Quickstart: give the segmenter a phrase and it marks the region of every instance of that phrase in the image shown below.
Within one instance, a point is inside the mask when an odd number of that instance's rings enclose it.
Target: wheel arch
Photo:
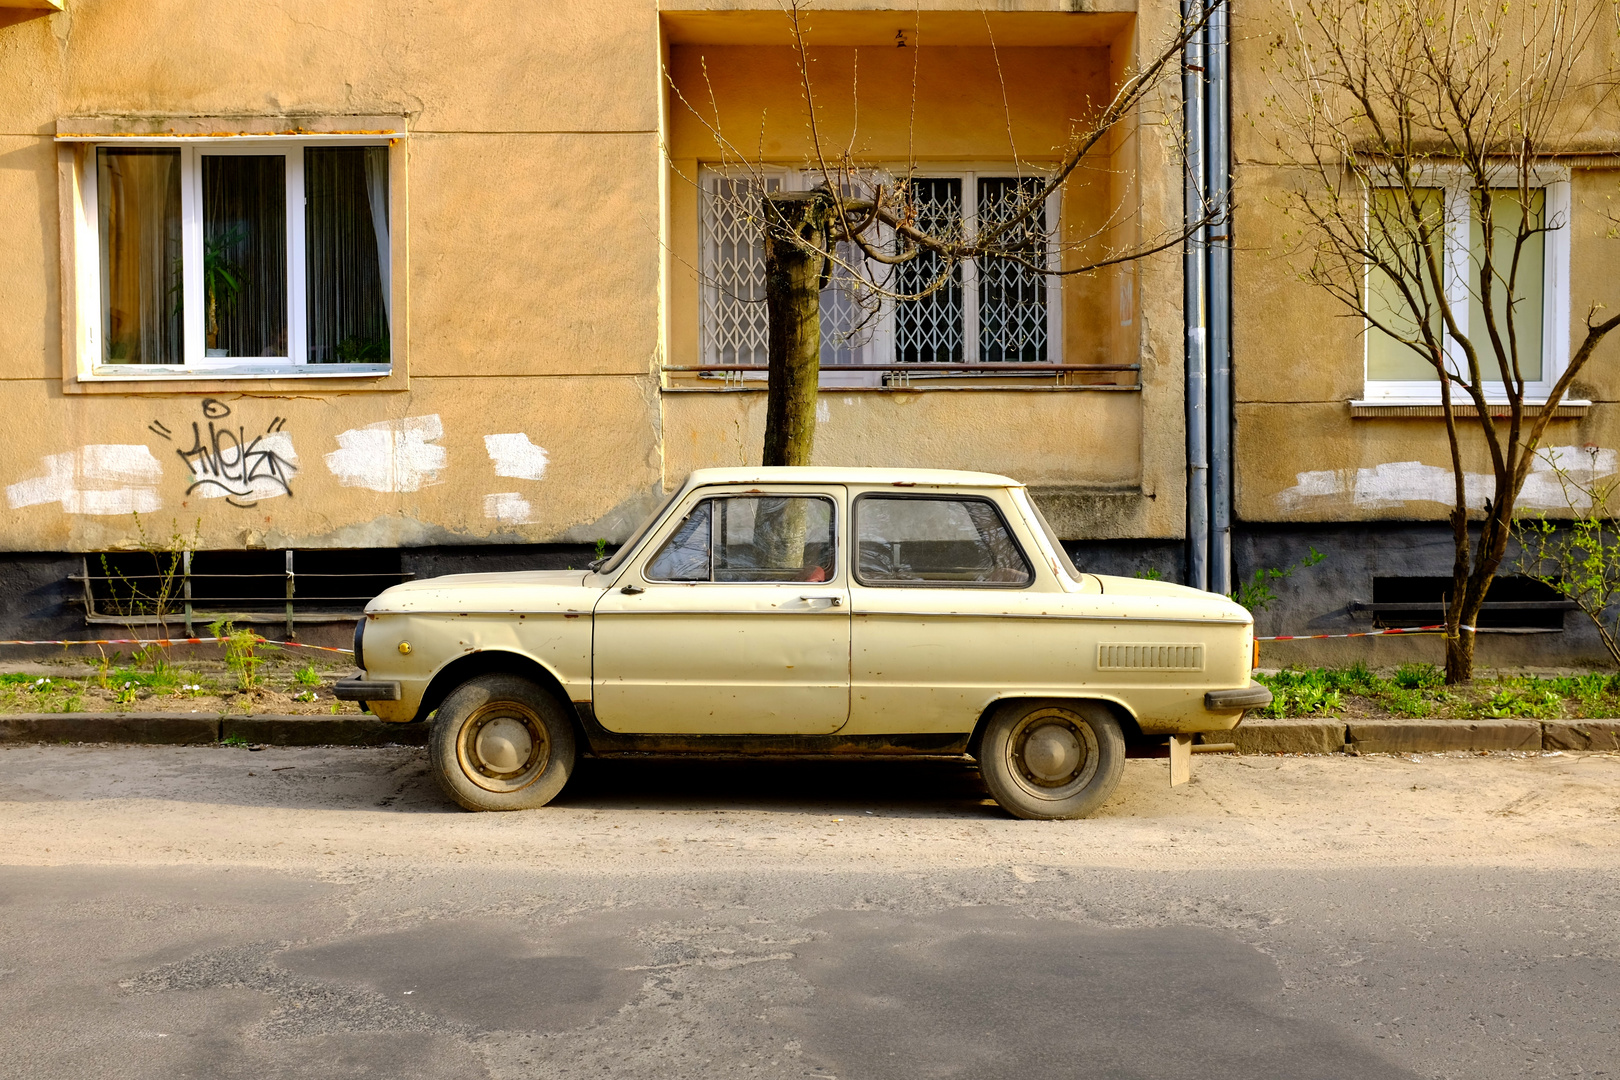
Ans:
[[[977,760],[984,731],[997,710],[1010,703],[1036,700],[1058,704],[1096,704],[1107,708],[1117,721],[1127,743],[1140,742],[1144,737],[1135,715],[1122,700],[1104,695],[1077,695],[1055,696],[1043,694],[1010,694],[993,699],[983,710],[968,741],[966,752]]]
[[[415,719],[422,720],[432,713],[456,687],[474,678],[489,674],[511,674],[527,678],[552,694],[565,709],[576,729],[576,736],[583,740],[584,734],[577,710],[559,677],[541,662],[523,653],[501,649],[473,651],[445,665],[434,674],[418,708]]]

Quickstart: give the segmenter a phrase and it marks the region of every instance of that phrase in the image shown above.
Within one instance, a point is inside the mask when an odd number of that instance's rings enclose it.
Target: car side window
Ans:
[[[678,582],[825,582],[835,575],[834,503],[827,498],[795,496],[727,496],[706,499],[694,507],[646,567],[648,580]]]
[[[984,586],[1021,587],[1033,581],[1032,569],[995,505],[987,499],[968,497],[925,497],[862,495],[856,502],[855,513],[858,559],[856,575],[861,584],[881,586]]]

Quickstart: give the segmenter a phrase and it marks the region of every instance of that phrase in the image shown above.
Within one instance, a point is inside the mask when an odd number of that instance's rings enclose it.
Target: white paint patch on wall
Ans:
[[[8,504],[13,509],[59,501],[65,514],[120,515],[157,512],[162,506],[157,487],[162,478],[162,466],[147,446],[136,444],[92,444],[64,453],[41,457],[44,474],[6,486]]]
[[[337,438],[340,449],[325,455],[326,465],[343,486],[363,487],[382,492],[411,492],[442,481],[439,474],[447,465],[447,449],[432,443],[444,436],[440,415],[430,414],[375,423],[340,433]]]
[[[1451,505],[1455,498],[1455,480],[1451,469],[1414,462],[1399,462],[1352,470],[1321,470],[1296,473],[1296,484],[1274,496],[1279,508],[1296,511],[1315,498],[1350,499],[1356,507],[1371,509],[1398,507],[1408,502],[1434,502]],[[1620,454],[1609,448],[1591,454],[1580,446],[1549,447],[1537,455],[1516,505],[1527,510],[1559,510],[1588,508],[1589,502],[1572,486],[1567,497],[1554,466],[1561,468],[1577,483],[1586,484],[1620,473]],[[1481,473],[1464,473],[1465,497],[1469,506],[1480,509],[1495,490],[1494,476]]]
[[[818,423],[825,423],[830,422],[831,414],[829,405],[826,401],[822,400],[817,402],[816,411],[816,419]]]
[[[505,492],[484,495],[484,512],[486,518],[498,521],[503,524],[527,524],[536,521],[531,503],[517,492]]]
[[[484,439],[488,455],[494,464],[497,476],[539,480],[543,478],[549,461],[548,451],[543,447],[534,445],[525,433],[487,434]]]

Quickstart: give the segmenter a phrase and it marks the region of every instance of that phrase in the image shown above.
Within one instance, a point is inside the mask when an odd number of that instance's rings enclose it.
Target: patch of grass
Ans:
[[[1605,718],[1620,715],[1620,675],[1598,674],[1544,678],[1513,676],[1480,679],[1468,687],[1446,688],[1441,670],[1430,664],[1402,664],[1387,678],[1360,663],[1343,668],[1289,668],[1271,675],[1257,674],[1255,678],[1273,690],[1273,704],[1252,714],[1264,718],[1349,715],[1356,716],[1386,715],[1408,719],[1553,719],[1565,717]]]
[[[1256,715],[1270,718],[1293,717],[1314,715],[1335,716],[1343,706],[1342,691],[1334,685],[1336,672],[1325,669],[1286,669],[1271,676],[1260,675],[1256,678],[1269,687],[1275,697],[1271,705],[1256,711]]]
[[[238,748],[244,748],[250,745],[248,741],[237,735],[231,735],[221,740],[220,745],[222,746]]]
[[[1444,687],[1444,673],[1437,665],[1424,663],[1410,663],[1400,665],[1396,670],[1391,681],[1400,689],[1409,690],[1436,690]]]

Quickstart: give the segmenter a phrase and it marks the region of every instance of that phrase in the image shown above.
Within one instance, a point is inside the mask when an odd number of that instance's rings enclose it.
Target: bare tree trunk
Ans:
[[[767,466],[798,466],[810,464],[815,430],[820,348],[819,298],[828,270],[828,223],[835,203],[826,191],[771,193],[764,196],[765,236],[765,289],[768,325],[768,399],[762,463]]]

